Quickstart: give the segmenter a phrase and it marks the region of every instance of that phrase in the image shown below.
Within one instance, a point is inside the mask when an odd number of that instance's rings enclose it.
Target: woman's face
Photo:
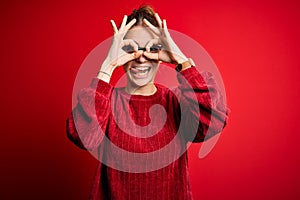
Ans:
[[[142,54],[136,59],[131,61],[130,61],[124,65],[124,68],[127,75],[128,81],[135,86],[141,87],[153,82],[155,76],[158,68],[159,63],[158,61],[150,60]],[[155,38],[148,28],[141,26],[136,26],[134,27],[128,31],[124,39],[132,39],[136,44],[137,42],[138,47],[146,47],[147,44],[150,40]]]

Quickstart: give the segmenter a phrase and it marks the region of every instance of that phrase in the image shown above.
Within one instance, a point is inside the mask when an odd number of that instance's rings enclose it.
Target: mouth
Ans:
[[[133,77],[138,79],[142,79],[147,77],[151,69],[151,67],[149,66],[134,66],[130,68],[130,72]]]

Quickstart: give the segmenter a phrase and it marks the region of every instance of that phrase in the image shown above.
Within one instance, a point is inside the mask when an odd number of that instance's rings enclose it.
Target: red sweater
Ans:
[[[109,84],[94,77],[89,87],[81,90],[78,95],[78,103],[67,120],[67,134],[70,140],[82,149],[97,150],[100,162],[98,163],[89,199],[115,199],[119,200],[138,199],[160,200],[179,199],[193,199],[189,182],[187,155],[186,149],[188,142],[201,142],[220,132],[224,128],[227,118],[227,110],[222,96],[218,91],[216,84],[211,74],[207,72],[201,74],[193,67],[179,73],[178,80],[180,84],[177,88],[169,89],[161,85],[156,84],[157,90],[155,94],[149,96],[135,95],[128,95],[123,88],[114,88]],[[130,157],[126,153],[116,151],[113,145],[130,153],[143,153],[148,155],[143,161]],[[157,154],[150,154],[167,146],[171,147],[166,151],[161,151]],[[161,105],[163,109],[150,108],[155,104]]]

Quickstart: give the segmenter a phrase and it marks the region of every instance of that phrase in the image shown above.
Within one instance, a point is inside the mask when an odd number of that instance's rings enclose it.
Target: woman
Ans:
[[[195,69],[193,61],[184,55],[169,34],[167,27],[166,20],[161,20],[158,14],[149,6],[143,6],[131,13],[128,17],[125,15],[119,29],[111,19],[114,35],[109,52],[97,75],[92,81],[89,87],[81,90],[78,96],[78,103],[67,121],[67,132],[69,139],[81,148],[90,150],[97,149],[99,153],[99,160],[104,162],[98,164],[91,193],[89,199],[192,199],[187,166],[187,142],[201,142],[217,134],[224,128],[227,118],[227,110],[222,97],[218,92],[217,87],[210,73],[200,73]],[[172,90],[153,82],[160,62],[171,63],[177,66],[179,86]],[[109,84],[113,70],[123,65],[127,76],[127,84],[125,88],[115,88]],[[147,158],[143,161],[134,159],[127,155],[131,153],[147,154]],[[117,152],[116,148],[120,148],[130,153],[126,154]],[[171,147],[165,151],[159,151],[167,146]],[[160,154],[151,154],[158,151]],[[104,142],[105,138],[109,139]]]

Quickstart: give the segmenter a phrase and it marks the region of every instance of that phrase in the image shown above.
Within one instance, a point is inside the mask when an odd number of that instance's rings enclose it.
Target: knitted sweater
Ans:
[[[152,96],[128,95],[123,88],[115,88],[111,85],[96,78],[92,80],[90,86],[81,90],[78,95],[78,103],[67,120],[67,134],[70,140],[83,149],[97,151],[99,161],[96,170],[89,199],[112,199],[123,200],[133,199],[166,200],[173,199],[188,200],[193,199],[189,179],[187,154],[186,150],[189,142],[201,142],[212,137],[223,129],[227,120],[227,110],[222,96],[218,91],[216,84],[211,74],[207,72],[200,73],[194,67],[181,71],[177,77],[180,84],[177,88],[172,89],[156,84],[157,91]],[[137,158],[137,154],[142,155],[143,159]],[[130,153],[137,153],[133,157]]]

